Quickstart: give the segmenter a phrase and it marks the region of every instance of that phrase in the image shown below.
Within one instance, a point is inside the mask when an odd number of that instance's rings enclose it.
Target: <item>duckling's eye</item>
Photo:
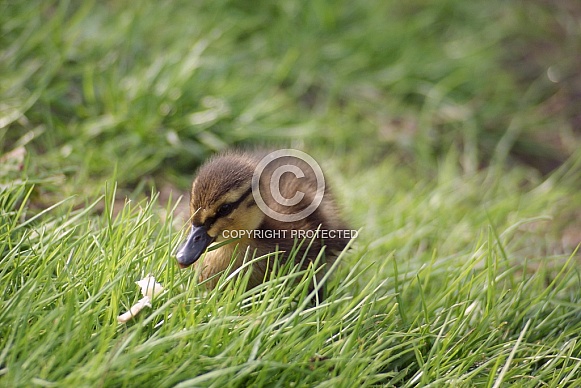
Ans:
[[[228,203],[221,205],[219,209],[217,210],[216,215],[218,217],[222,217],[227,215],[232,211],[234,207],[233,204],[229,203]]]

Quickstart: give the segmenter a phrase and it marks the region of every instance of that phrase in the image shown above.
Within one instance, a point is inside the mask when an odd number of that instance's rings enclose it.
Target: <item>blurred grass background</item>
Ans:
[[[463,170],[470,173],[493,162],[510,166],[515,160],[547,173],[561,164],[578,148],[580,99],[579,56],[578,7],[575,2],[517,2],[465,4],[455,1],[397,3],[388,1],[332,2],[324,1],[287,1],[257,5],[249,2],[169,2],[163,7],[153,3],[136,5],[125,1],[98,2],[2,2],[2,119],[0,136],[4,153],[26,142],[35,167],[44,172],[59,170],[67,178],[65,187],[70,193],[94,189],[88,183],[111,177],[114,170],[121,186],[133,186],[145,177],[185,176],[211,153],[231,145],[271,143],[323,148],[358,167],[382,159],[387,153],[427,169],[453,149]]]
[[[291,372],[313,384],[333,375],[344,384],[375,384],[394,370],[396,381],[413,384],[466,373],[489,387],[511,351],[503,342],[517,340],[527,318],[536,326],[525,353],[555,355],[554,361],[581,351],[573,336],[579,329],[578,256],[575,252],[581,237],[581,6],[577,1],[378,1],[198,1],[134,2],[126,1],[0,1],[0,180],[3,224],[0,228],[4,303],[0,376],[8,375],[11,383],[48,385],[52,382],[78,382],[72,370],[97,383],[105,369],[114,383],[128,384],[136,374],[123,374],[128,365],[134,367],[144,358],[137,345],[156,336],[173,336],[178,328],[130,327],[128,343],[117,328],[109,301],[131,305],[133,272],[161,272],[166,285],[174,281],[171,253],[181,224],[171,220],[168,192],[173,189],[174,197],[187,193],[195,168],[212,153],[233,146],[269,145],[304,149],[322,163],[353,226],[364,229],[352,262],[368,270],[340,291],[366,297],[370,283],[385,291],[368,309],[391,311],[379,327],[416,353],[372,363],[379,353],[351,348],[354,365],[334,360],[343,350],[325,347],[335,370],[311,370],[313,353],[301,353],[303,344],[266,354],[279,362],[296,353],[305,370]],[[473,331],[469,320],[457,328],[455,346],[467,363],[430,365],[426,357],[439,329],[437,317],[486,288],[485,311],[493,316]],[[546,371],[523,356],[520,367],[508,372],[518,382],[518,375],[539,371],[539,381],[570,381],[579,375],[577,360],[551,362]],[[78,329],[67,326],[34,348],[26,346],[39,332],[46,333],[60,313],[80,325]],[[202,348],[196,376],[223,367],[216,345],[207,352]],[[365,321],[359,340],[374,350],[379,335],[373,323]],[[143,373],[143,381],[171,385],[189,375],[179,367],[164,381]],[[100,333],[80,349],[66,347],[82,330]],[[282,376],[249,372],[246,382],[271,382]],[[159,190],[161,206],[154,201],[138,207],[123,201],[155,197]],[[72,281],[61,271],[81,252]],[[56,343],[63,347],[43,369],[43,358]],[[218,300],[216,309],[202,311],[218,319],[227,301]],[[230,333],[233,341],[252,331],[252,314],[242,315],[250,321],[249,332],[218,331]],[[156,365],[148,364],[159,377],[168,364]],[[182,339],[172,358],[183,361]],[[328,320],[339,325],[347,307]],[[116,347],[136,351],[117,358]],[[24,368],[22,373],[5,367],[11,363]],[[358,380],[372,369],[376,377]],[[54,366],[73,356],[67,367]],[[30,296],[29,309],[18,308]],[[446,347],[434,354],[446,358]],[[87,358],[96,348],[99,358]],[[48,299],[54,310],[41,306]],[[56,282],[46,290],[38,285]]]

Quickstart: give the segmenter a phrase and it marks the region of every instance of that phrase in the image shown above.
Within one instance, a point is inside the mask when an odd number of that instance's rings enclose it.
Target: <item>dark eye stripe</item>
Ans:
[[[221,205],[219,209],[218,209],[216,213],[216,217],[223,217],[229,215],[234,209],[233,204],[229,203],[224,203],[226,204]]]
[[[215,216],[209,218],[203,223],[208,229],[214,224],[217,219],[225,217],[232,213],[251,193],[251,188],[249,188],[239,199],[234,202],[222,205],[218,210]],[[226,210],[222,211],[220,210],[225,206],[227,206]]]

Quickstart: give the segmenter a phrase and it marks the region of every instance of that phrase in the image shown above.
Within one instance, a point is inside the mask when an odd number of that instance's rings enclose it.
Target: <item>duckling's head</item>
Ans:
[[[252,193],[252,178],[256,164],[254,160],[244,156],[226,154],[210,160],[200,168],[192,185],[190,205],[190,216],[191,227],[186,240],[180,247],[176,255],[178,263],[182,268],[189,266],[199,259],[209,245],[213,243],[225,240],[232,235],[231,231],[253,230],[259,227],[265,216],[255,202]]]

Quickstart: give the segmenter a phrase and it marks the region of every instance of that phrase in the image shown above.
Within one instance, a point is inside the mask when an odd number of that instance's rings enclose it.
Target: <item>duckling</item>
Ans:
[[[200,281],[211,289],[216,286],[220,273],[228,269],[232,261],[231,272],[241,267],[246,257],[257,257],[278,251],[283,262],[293,249],[297,250],[294,256],[296,263],[302,262],[303,269],[313,262],[324,248],[324,264],[316,276],[319,281],[351,239],[347,227],[340,216],[331,193],[324,185],[324,176],[301,156],[307,155],[294,150],[280,150],[273,152],[228,151],[213,157],[200,167],[191,188],[190,209],[190,228],[186,239],[179,248],[176,255],[179,266],[185,268],[193,264],[200,269]],[[272,265],[272,254],[269,259],[257,261],[251,265],[248,289],[263,283]],[[202,255],[211,244],[226,241],[232,237],[239,237],[234,241]]]

